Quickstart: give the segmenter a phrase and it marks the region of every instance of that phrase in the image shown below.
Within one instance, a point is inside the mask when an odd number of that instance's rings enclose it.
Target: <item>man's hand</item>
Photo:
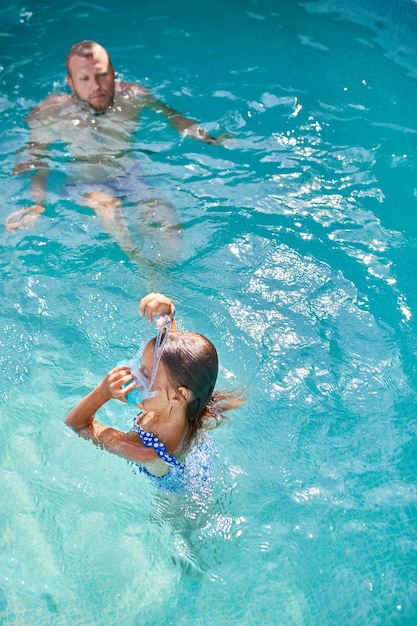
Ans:
[[[46,208],[39,204],[35,204],[26,208],[18,210],[9,215],[6,221],[5,227],[7,232],[13,232],[18,229],[28,230],[33,228],[41,213],[43,213]]]
[[[235,135],[227,132],[222,132],[216,137],[210,136],[212,135],[207,135],[207,139],[202,140],[211,145],[219,145],[223,146],[228,145],[230,146],[236,142]]]
[[[235,138],[232,134],[225,132],[222,133],[216,137],[211,135],[201,128],[196,124],[191,124],[189,127],[182,131],[183,137],[190,137],[206,143],[210,145],[225,145],[226,140]]]

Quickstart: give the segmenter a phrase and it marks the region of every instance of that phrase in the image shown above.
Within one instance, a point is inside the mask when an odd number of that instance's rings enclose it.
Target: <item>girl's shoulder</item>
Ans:
[[[154,412],[144,412],[138,414],[134,420],[134,426],[155,437],[157,441],[161,442],[167,451],[171,454],[178,456],[182,454],[185,450],[185,439],[187,432],[182,423],[171,421],[158,422],[153,413]]]

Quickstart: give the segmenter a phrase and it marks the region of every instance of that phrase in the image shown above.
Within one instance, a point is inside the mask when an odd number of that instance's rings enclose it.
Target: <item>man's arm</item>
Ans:
[[[49,174],[49,168],[44,158],[45,152],[48,148],[47,144],[42,144],[32,141],[20,151],[25,153],[23,158],[15,167],[12,173],[14,175],[26,172],[33,173],[32,178],[30,193],[36,204],[42,204],[45,198],[46,192],[46,185]]]
[[[13,232],[18,229],[29,229],[33,228],[40,214],[44,212],[45,208],[43,204],[46,194],[46,186],[49,173],[49,168],[45,165],[39,166],[38,164],[39,169],[34,165],[23,162],[17,165],[12,174],[18,174],[22,172],[36,170],[32,177],[30,193],[35,203],[27,207],[15,211],[8,216],[6,220],[6,232]]]
[[[227,134],[223,133],[216,138],[208,133],[200,127],[197,121],[186,118],[180,113],[174,109],[169,107],[153,96],[150,92],[146,92],[144,99],[144,105],[151,110],[166,117],[174,128],[181,134],[204,142],[208,144],[215,145],[220,144]]]
[[[31,131],[31,141],[18,152],[18,162],[12,173],[14,175],[28,172],[32,174],[30,193],[34,201],[34,204],[14,212],[6,218],[6,230],[11,233],[18,229],[32,229],[40,215],[45,209],[44,204],[49,168],[45,159],[45,155],[49,145],[42,136],[42,124],[41,119],[44,112],[60,106],[69,98],[66,94],[59,96],[50,96],[31,111],[26,121]],[[19,160],[19,152],[23,155]]]

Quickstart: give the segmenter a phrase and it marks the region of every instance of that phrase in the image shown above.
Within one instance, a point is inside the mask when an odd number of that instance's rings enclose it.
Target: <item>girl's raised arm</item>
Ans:
[[[153,322],[153,315],[168,315],[172,320],[172,325],[171,330],[176,331],[177,329],[174,317],[176,311],[175,307],[170,298],[162,294],[152,292],[140,300],[139,309],[139,314],[142,316],[147,316],[148,321]]]

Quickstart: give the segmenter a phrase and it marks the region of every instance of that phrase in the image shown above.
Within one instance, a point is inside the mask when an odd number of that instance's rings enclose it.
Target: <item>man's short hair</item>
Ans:
[[[67,55],[66,60],[66,67],[68,76],[71,76],[70,68],[69,66],[71,58],[75,56],[78,56],[86,58],[91,58],[94,54],[95,49],[98,47],[102,48],[99,44],[93,41],[89,40],[84,40],[84,41],[74,44],[71,48]],[[110,57],[107,51],[103,48],[108,56],[109,68],[114,71],[111,61]]]

